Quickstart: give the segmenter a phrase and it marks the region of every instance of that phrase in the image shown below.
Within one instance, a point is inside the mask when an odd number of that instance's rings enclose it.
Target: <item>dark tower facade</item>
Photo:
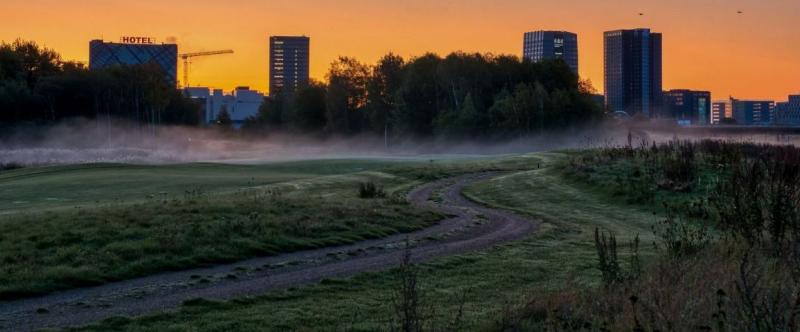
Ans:
[[[270,74],[269,91],[271,96],[282,94],[292,94],[301,87],[309,84],[309,70],[310,38],[303,36],[272,36],[270,39],[270,59],[269,63],[270,69]]]
[[[663,109],[665,110],[660,117],[674,119],[678,123],[684,125],[708,125],[712,123],[712,117],[711,94],[709,91],[699,91],[678,89],[665,92],[663,96]]]
[[[533,62],[537,62],[548,59],[563,59],[577,75],[578,73],[578,44],[577,35],[573,33],[564,31],[533,31],[524,34],[523,49],[523,58],[527,59]]]
[[[641,115],[648,118],[659,114],[662,104],[662,35],[658,33],[653,33],[648,29],[635,29],[604,32],[604,64],[605,70],[604,81],[606,100],[606,109],[610,112],[617,114],[625,113],[629,116]]]
[[[117,43],[105,42],[101,40],[94,40],[90,41],[89,63],[90,70],[97,70],[115,66],[155,64],[163,70],[166,81],[171,84],[177,85],[177,72],[178,50],[177,45],[173,44],[153,44]]]

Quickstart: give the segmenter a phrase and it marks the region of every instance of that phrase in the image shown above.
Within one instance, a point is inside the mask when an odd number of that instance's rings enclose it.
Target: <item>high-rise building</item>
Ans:
[[[758,100],[740,100],[733,98],[731,98],[733,117],[738,125],[764,125],[772,123],[775,105],[774,101]]]
[[[648,29],[635,29],[604,32],[604,63],[605,71],[604,82],[606,98],[606,109],[616,114],[624,113],[630,116],[640,115],[647,117],[657,115],[661,106],[662,82],[662,35],[658,33],[653,33]]]
[[[270,95],[274,96],[283,93],[290,94],[294,93],[297,89],[308,84],[309,80],[309,66],[310,38],[303,36],[272,36],[270,39]]]
[[[800,125],[800,95],[790,95],[787,102],[783,102],[776,104],[775,113],[775,123],[781,125],[785,125],[796,126]]]
[[[675,120],[678,124],[685,125],[706,125],[711,124],[712,115],[711,112],[711,93],[707,91],[679,90],[670,90],[663,93],[664,98],[663,117],[667,117]]]
[[[178,50],[176,44],[155,44],[153,40],[148,38],[132,38],[124,37],[121,43],[105,42],[101,40],[93,40],[90,42],[89,63],[89,70],[96,70],[116,66],[131,65],[156,64],[163,70],[167,82],[172,85],[177,85],[177,72]]]
[[[577,75],[578,71],[578,44],[577,35],[573,33],[564,31],[535,31],[524,33],[523,52],[523,58],[536,62],[549,59],[563,59]]]

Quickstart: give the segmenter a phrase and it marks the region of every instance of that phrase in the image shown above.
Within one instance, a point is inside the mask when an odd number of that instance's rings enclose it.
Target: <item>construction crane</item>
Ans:
[[[184,71],[183,80],[184,88],[189,87],[189,83],[188,79],[189,75],[189,71],[190,59],[195,57],[216,55],[225,54],[231,54],[235,52],[232,50],[218,50],[220,51],[215,51],[199,52],[180,54],[180,57],[183,61],[183,67]]]

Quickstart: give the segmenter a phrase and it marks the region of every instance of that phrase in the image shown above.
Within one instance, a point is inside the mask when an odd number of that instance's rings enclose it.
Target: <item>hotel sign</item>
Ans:
[[[127,44],[155,44],[155,38],[148,37],[130,36],[125,36],[121,37],[121,42]]]

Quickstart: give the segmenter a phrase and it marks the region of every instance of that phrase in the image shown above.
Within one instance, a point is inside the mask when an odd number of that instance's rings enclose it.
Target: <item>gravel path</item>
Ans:
[[[63,291],[40,297],[0,303],[0,330],[28,331],[45,328],[79,326],[115,316],[139,316],[179,308],[184,301],[201,298],[221,300],[266,293],[270,291],[319,282],[324,279],[348,277],[362,272],[384,270],[397,266],[401,261],[406,243],[410,243],[412,260],[418,262],[444,256],[455,255],[490,247],[494,245],[523,238],[535,230],[536,222],[509,212],[485,207],[465,199],[461,194],[462,188],[474,182],[488,179],[497,174],[479,173],[430,183],[419,187],[408,194],[409,201],[416,206],[431,209],[452,216],[436,225],[419,231],[348,245],[247,260],[236,263],[176,272],[171,272],[94,287]]]

